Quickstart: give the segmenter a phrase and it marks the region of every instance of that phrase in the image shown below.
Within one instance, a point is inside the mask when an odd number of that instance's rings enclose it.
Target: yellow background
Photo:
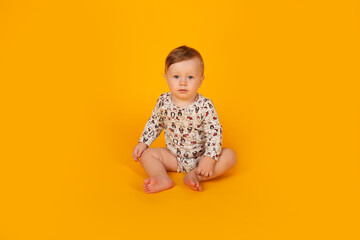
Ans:
[[[360,114],[359,79],[360,1],[195,1],[4,1],[0,2],[0,97],[1,103],[0,240],[41,239],[205,239],[354,239],[359,239],[360,211]],[[183,173],[169,173],[176,185],[170,190],[155,194],[145,194],[141,185],[147,173],[130,157],[158,96],[168,90],[163,74],[166,55],[174,48],[184,44],[201,51],[205,64],[205,79],[199,92],[213,100],[223,126],[225,147],[233,148],[238,156],[238,164],[225,175],[215,180],[203,183],[204,193],[191,191],[182,183]],[[151,146],[165,147],[163,133]]]

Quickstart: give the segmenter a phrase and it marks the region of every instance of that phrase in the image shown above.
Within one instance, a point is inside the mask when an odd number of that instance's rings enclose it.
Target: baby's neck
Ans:
[[[194,99],[190,101],[187,102],[183,101],[179,102],[175,102],[172,93],[171,95],[171,99],[173,103],[180,107],[185,107],[191,104],[196,101],[199,97],[198,93],[197,93]]]

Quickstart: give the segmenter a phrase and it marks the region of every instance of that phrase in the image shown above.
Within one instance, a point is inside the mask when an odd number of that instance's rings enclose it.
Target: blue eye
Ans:
[[[174,78],[178,79],[176,78],[180,77],[178,75],[174,75]]]
[[[192,79],[193,77],[194,76],[189,76],[189,79]]]

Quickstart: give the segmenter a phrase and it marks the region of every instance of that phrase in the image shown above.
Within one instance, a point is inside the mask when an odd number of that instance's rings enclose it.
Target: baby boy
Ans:
[[[204,78],[204,65],[202,57],[198,51],[185,45],[172,50],[168,55],[165,62],[165,78],[171,92],[161,94],[152,113],[132,154],[135,161],[139,161],[149,177],[144,180],[143,187],[146,193],[153,193],[162,191],[173,187],[174,183],[167,174],[167,170],[185,173],[184,183],[194,191],[202,191],[201,181],[209,180],[218,177],[236,164],[236,156],[234,151],[228,148],[222,148],[222,126],[219,121],[213,102],[197,92],[200,87]],[[163,129],[165,129],[166,148],[149,148],[152,143],[160,134]]]

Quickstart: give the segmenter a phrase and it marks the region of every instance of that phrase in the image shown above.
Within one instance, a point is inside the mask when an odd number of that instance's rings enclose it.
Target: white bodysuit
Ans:
[[[219,121],[217,113],[211,100],[198,93],[197,99],[191,104],[185,107],[179,107],[174,104],[171,98],[171,91],[160,95],[152,112],[151,116],[147,122],[139,141],[144,143],[150,146],[154,140],[158,137],[165,127],[165,139],[167,147],[177,158],[178,162],[178,172],[188,172],[197,167],[199,159],[203,155],[208,156],[218,161],[221,152],[222,140],[222,126]]]

